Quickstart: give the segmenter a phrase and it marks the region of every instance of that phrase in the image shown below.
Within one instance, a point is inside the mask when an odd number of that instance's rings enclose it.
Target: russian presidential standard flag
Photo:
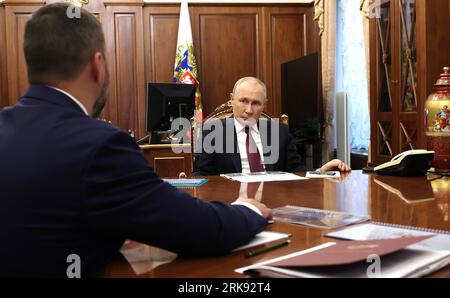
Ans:
[[[183,84],[191,84],[196,86],[195,103],[196,108],[195,115],[197,122],[203,122],[203,116],[201,99],[201,95],[199,87],[198,74],[196,60],[194,55],[194,51],[191,28],[190,20],[187,1],[183,0],[181,4],[178,33],[177,46],[177,51],[175,60],[174,75],[173,82]]]

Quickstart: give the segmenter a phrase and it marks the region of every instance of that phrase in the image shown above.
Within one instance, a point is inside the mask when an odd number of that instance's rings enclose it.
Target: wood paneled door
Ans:
[[[5,12],[2,3],[0,3],[0,108],[8,105],[8,100],[7,96],[8,96],[6,76],[6,62],[7,64],[6,55],[6,43],[5,39],[6,33],[5,28],[6,30],[5,19]]]
[[[27,5],[8,5],[9,2],[4,3],[5,7],[4,13],[5,19],[5,47],[1,49],[2,53],[4,51],[6,55],[6,74],[4,77],[7,83],[7,94],[5,104],[8,105],[12,105],[16,103],[18,99],[28,87],[27,69],[23,52],[23,36],[26,22],[34,11],[38,9],[44,2],[35,1]]]

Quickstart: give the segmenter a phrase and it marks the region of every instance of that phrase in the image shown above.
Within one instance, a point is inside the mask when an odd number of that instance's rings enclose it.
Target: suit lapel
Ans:
[[[270,148],[269,145],[271,145],[271,121],[267,119],[267,133],[261,133],[261,129],[260,132],[261,140],[263,148]],[[267,163],[264,164],[266,172],[267,171],[273,171],[274,169],[274,164],[265,164]],[[268,156],[270,156],[271,152],[263,152],[264,159],[267,160]],[[258,128],[260,123],[261,120],[259,121],[258,122]],[[262,120],[264,121],[266,121],[266,120]]]

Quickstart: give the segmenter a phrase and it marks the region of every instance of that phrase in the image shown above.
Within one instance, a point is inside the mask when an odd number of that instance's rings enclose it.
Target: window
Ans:
[[[336,61],[336,92],[346,92],[348,99],[348,115],[350,130],[351,146],[352,150],[368,150],[370,139],[370,116],[368,104],[368,94],[365,51],[364,35],[362,19],[360,11],[360,0],[337,0]]]

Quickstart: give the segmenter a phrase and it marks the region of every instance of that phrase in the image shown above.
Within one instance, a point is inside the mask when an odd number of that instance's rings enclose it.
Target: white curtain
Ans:
[[[324,138],[327,144],[328,159],[332,158],[334,153],[334,126],[335,94],[335,69],[336,53],[336,0],[315,0],[315,20],[317,21],[320,31],[321,36],[322,66],[322,86],[323,96],[324,118]]]
[[[361,149],[368,150],[370,141],[370,122],[366,60],[366,52],[369,48],[365,44],[363,20],[360,10],[360,0],[337,0],[337,60],[336,87],[338,92],[342,91],[347,93],[349,108],[350,141],[352,149]]]

